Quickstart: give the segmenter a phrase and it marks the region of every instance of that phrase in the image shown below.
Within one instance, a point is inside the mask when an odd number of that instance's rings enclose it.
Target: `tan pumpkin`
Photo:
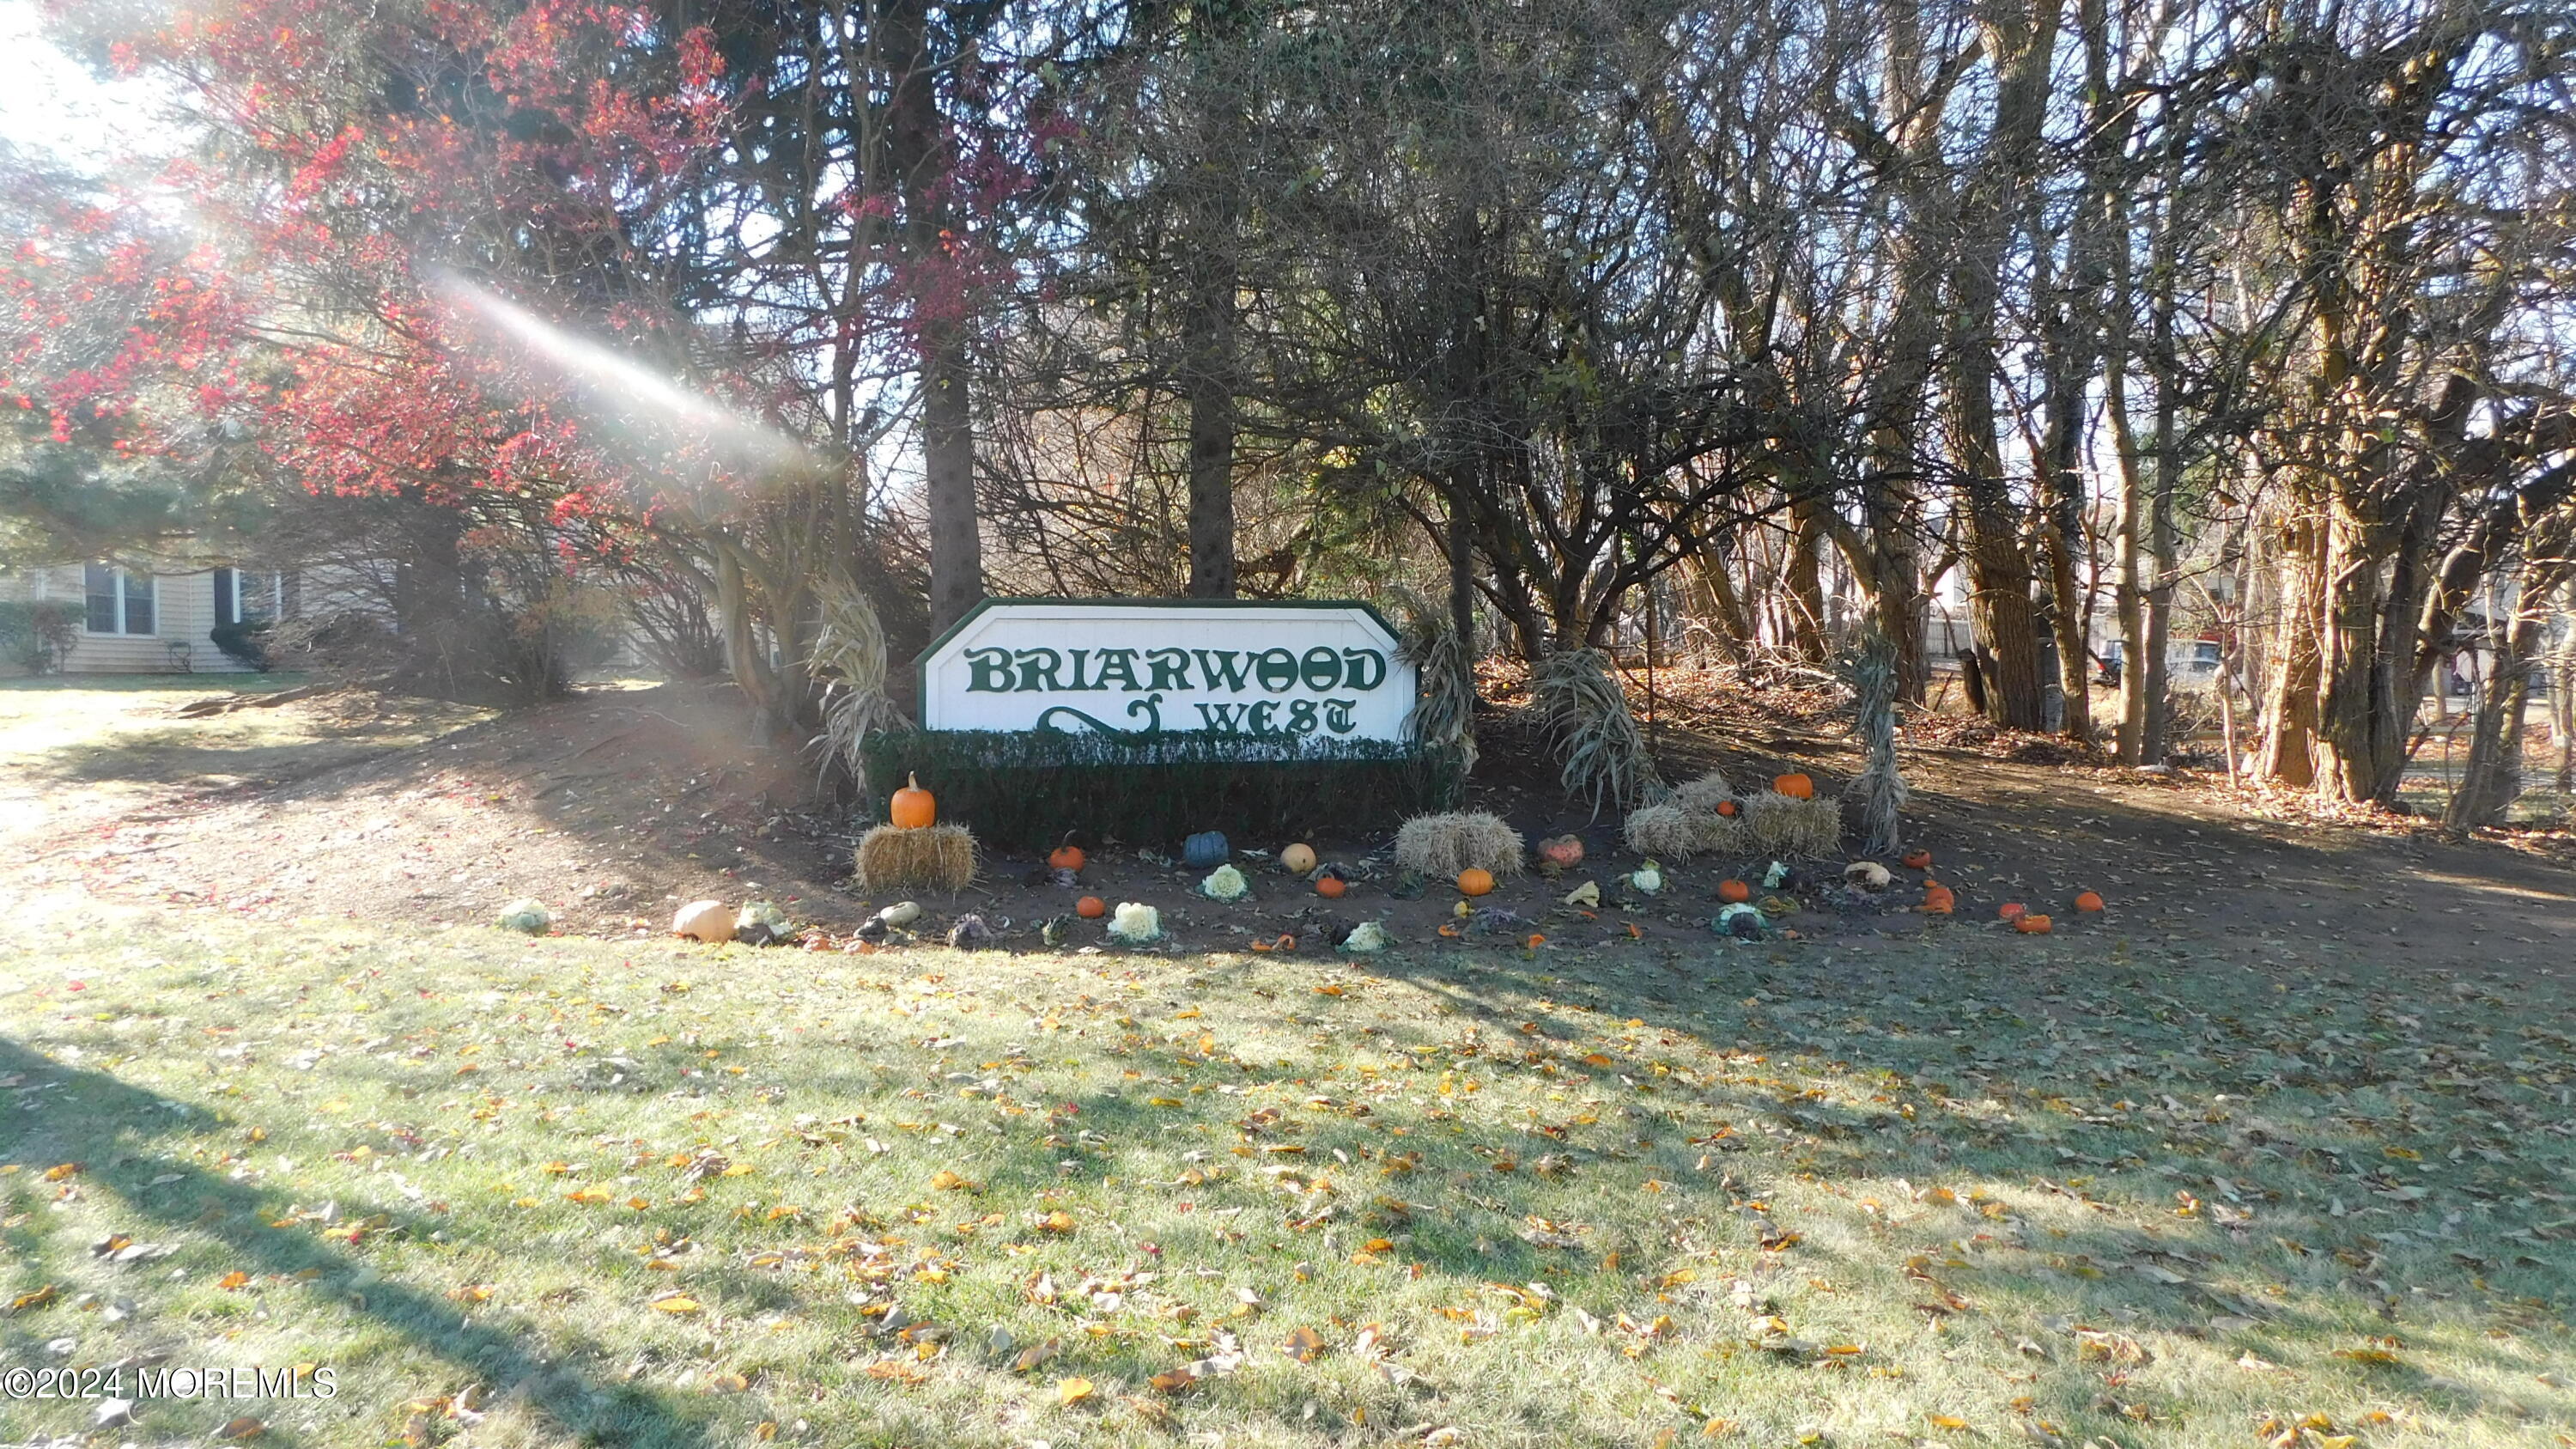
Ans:
[[[1783,796],[1798,799],[1812,799],[1814,795],[1814,784],[1811,777],[1804,773],[1790,773],[1776,776],[1773,785],[1774,791]]]
[[[1462,895],[1470,897],[1480,897],[1488,894],[1494,889],[1495,881],[1492,873],[1480,867],[1472,867],[1459,873],[1455,881],[1457,888]]]
[[[906,787],[894,791],[890,800],[890,823],[899,828],[910,829],[927,828],[936,822],[935,798],[929,790],[919,786],[916,775],[908,773]]]
[[[1302,843],[1294,843],[1283,849],[1280,855],[1281,865],[1289,874],[1302,876],[1309,874],[1317,867],[1317,855],[1311,847]]]

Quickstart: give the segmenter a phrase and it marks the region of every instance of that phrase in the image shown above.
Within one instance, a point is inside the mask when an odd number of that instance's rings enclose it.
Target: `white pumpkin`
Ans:
[[[734,909],[717,900],[700,900],[682,906],[675,914],[671,928],[673,934],[709,943],[729,942],[734,938],[736,915]]]

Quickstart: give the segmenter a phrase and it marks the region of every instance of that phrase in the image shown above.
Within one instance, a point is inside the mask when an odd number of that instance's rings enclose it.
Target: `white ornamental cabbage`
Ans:
[[[1160,938],[1159,912],[1153,907],[1139,903],[1120,903],[1114,910],[1107,932],[1112,938],[1131,945],[1140,945]]]

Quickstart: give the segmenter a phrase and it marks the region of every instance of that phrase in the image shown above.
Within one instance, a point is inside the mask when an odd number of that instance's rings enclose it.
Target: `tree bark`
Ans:
[[[890,96],[887,135],[888,157],[904,203],[903,234],[914,281],[912,298],[922,413],[925,500],[930,544],[931,627],[940,631],[957,621],[983,597],[971,388],[971,302],[943,261],[951,218],[945,202],[954,150],[936,91],[936,70],[929,46],[927,0],[895,0],[880,11]]]
[[[2306,788],[2317,780],[2314,752],[2320,676],[2319,639],[2324,598],[2323,545],[2318,524],[2312,515],[2293,519],[2283,527],[2280,544],[2281,584],[2277,611],[2281,632],[2273,650],[2273,670],[2264,711],[2267,729],[2257,774],[2278,784]]]
[[[1235,271],[1230,262],[1210,255],[1201,259],[1186,322],[1188,367],[1186,389],[1189,417],[1189,595],[1200,598],[1231,598],[1237,593],[1233,464],[1236,428],[1236,392],[1234,379]]]

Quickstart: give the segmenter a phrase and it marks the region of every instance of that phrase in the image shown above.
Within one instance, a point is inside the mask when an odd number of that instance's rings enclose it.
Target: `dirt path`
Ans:
[[[173,718],[170,692],[0,693],[1,893],[193,906],[276,920],[315,915],[431,922],[482,921],[515,895],[547,900],[566,930],[608,935],[652,932],[683,898],[770,896],[801,918],[845,931],[873,908],[846,884],[852,822],[808,802],[805,768],[755,751],[729,691],[669,687],[597,693],[500,719],[370,698],[338,697],[196,722]],[[2006,763],[1969,749],[1910,748],[1909,841],[1933,850],[1938,874],[1961,893],[1960,917],[1938,924],[1906,909],[1911,889],[1892,891],[1883,912],[1811,912],[1796,921],[1805,936],[1857,953],[1907,943],[1928,928],[1975,941],[2007,899],[2053,913],[2064,935],[2103,938],[2111,961],[2178,957],[2471,985],[2568,973],[2576,959],[2576,872],[2495,846],[2269,820],[2202,783],[2075,765]],[[1257,903],[1224,911],[1190,900],[1192,874],[1129,852],[1099,853],[1082,889],[1159,903],[1187,945],[1237,947],[1325,925],[1322,903],[1283,878],[1255,873]],[[1683,951],[1705,944],[1717,879],[1759,863],[1694,862],[1662,899],[1588,920],[1554,907],[1564,883],[1512,882],[1490,901],[1562,945],[1632,941]],[[1827,731],[1793,720],[1711,734],[1672,728],[1665,741],[1676,774],[1719,764],[1741,783],[1802,767],[1830,784],[1854,763]],[[1506,719],[1492,733],[1476,801],[1528,831],[1582,831],[1601,874],[1627,867],[1613,828],[1564,809],[1528,741]],[[1070,907],[1070,893],[1029,875],[1035,861],[996,860],[978,889],[934,911],[978,911],[1013,941]],[[1451,904],[1445,892],[1393,901],[1383,875],[1334,907],[1427,943]],[[2087,887],[2112,903],[2103,916],[2075,918],[2065,905]],[[1320,842],[1328,858],[1358,858],[1367,844]]]

